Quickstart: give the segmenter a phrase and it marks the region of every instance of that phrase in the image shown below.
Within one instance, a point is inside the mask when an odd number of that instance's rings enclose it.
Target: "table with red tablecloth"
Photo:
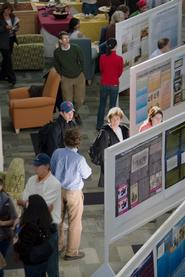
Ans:
[[[38,18],[40,30],[40,33],[43,34],[44,40],[45,57],[51,57],[53,56],[53,52],[58,41],[57,37],[60,31],[67,31],[68,29],[69,23],[71,19],[73,14],[69,14],[66,19],[55,19],[55,18],[52,14],[52,13],[46,16],[44,15],[48,13],[47,9],[43,8],[44,9],[38,8]],[[92,42],[95,41],[99,40],[100,32],[102,27],[106,26],[108,23],[108,21],[104,14],[98,14],[97,16],[89,18],[83,16],[83,14],[75,14],[74,16],[80,19],[80,30],[86,37],[90,38]]]
[[[68,31],[68,29],[69,23],[72,17],[72,16],[73,15],[69,14],[66,19],[54,19],[56,18],[52,15],[54,14],[47,14],[47,10],[44,8],[38,10],[38,21],[40,29],[43,28],[49,33],[57,37],[60,31]],[[46,17],[45,15],[46,13]]]

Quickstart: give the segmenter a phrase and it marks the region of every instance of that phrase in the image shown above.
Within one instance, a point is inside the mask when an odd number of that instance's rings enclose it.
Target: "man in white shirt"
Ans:
[[[54,249],[53,253],[49,259],[48,264],[48,269],[47,271],[48,277],[59,277],[58,254],[58,232],[57,227],[61,221],[61,186],[59,181],[51,174],[50,167],[50,157],[44,153],[39,153],[33,161],[33,163],[36,175],[34,175],[28,179],[28,181],[23,192],[22,199],[17,201],[19,205],[25,206],[27,202],[30,195],[37,194],[43,197],[47,204],[52,216],[53,221],[52,228],[52,233],[50,241]]]
[[[52,172],[61,183],[62,191],[62,220],[61,229],[60,246],[63,251],[64,247],[64,218],[67,211],[68,217],[68,235],[66,249],[64,259],[69,261],[83,258],[85,254],[81,251],[79,251],[81,237],[82,227],[83,201],[84,198],[82,190],[84,185],[83,179],[87,179],[91,175],[92,171],[88,165],[84,157],[80,155],[77,151],[80,144],[80,134],[78,129],[73,128],[66,131],[65,135],[64,140],[66,147],[55,150],[52,156],[51,161],[51,168]]]
[[[168,38],[161,38],[163,39],[159,39],[158,42],[158,47],[150,56],[150,58],[153,58],[165,53],[169,51],[170,49],[170,42]]]

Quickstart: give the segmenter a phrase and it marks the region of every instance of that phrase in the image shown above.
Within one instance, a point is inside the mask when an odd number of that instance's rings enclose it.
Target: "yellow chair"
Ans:
[[[29,87],[18,88],[10,90],[9,95],[9,109],[13,124],[14,127],[17,134],[19,133],[21,128],[28,128],[39,127],[53,120],[53,112],[56,100],[57,93],[61,78],[54,68],[52,68],[49,73],[43,89],[42,97],[29,97]]]

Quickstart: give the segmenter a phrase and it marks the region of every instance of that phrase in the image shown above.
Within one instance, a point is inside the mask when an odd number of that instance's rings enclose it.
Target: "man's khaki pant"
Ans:
[[[83,104],[85,99],[85,78],[83,73],[81,73],[78,77],[74,78],[69,78],[62,76],[61,82],[62,96],[64,101],[68,100],[69,101],[74,102],[75,107],[75,111],[78,113],[80,108]]]
[[[69,224],[67,238],[66,252],[65,254],[69,256],[74,256],[78,254],[78,251],[80,246],[82,227],[83,202],[84,198],[82,191],[73,191],[62,189],[62,221],[60,231],[60,237],[59,248],[62,249],[64,248],[64,220],[66,212],[67,212],[68,216],[68,226]]]

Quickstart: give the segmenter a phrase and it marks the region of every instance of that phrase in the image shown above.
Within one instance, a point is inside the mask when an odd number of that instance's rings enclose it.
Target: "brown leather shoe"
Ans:
[[[81,251],[79,251],[77,255],[73,256],[71,256],[65,255],[63,259],[67,261],[70,261],[80,259],[84,257],[85,255],[85,253]]]

